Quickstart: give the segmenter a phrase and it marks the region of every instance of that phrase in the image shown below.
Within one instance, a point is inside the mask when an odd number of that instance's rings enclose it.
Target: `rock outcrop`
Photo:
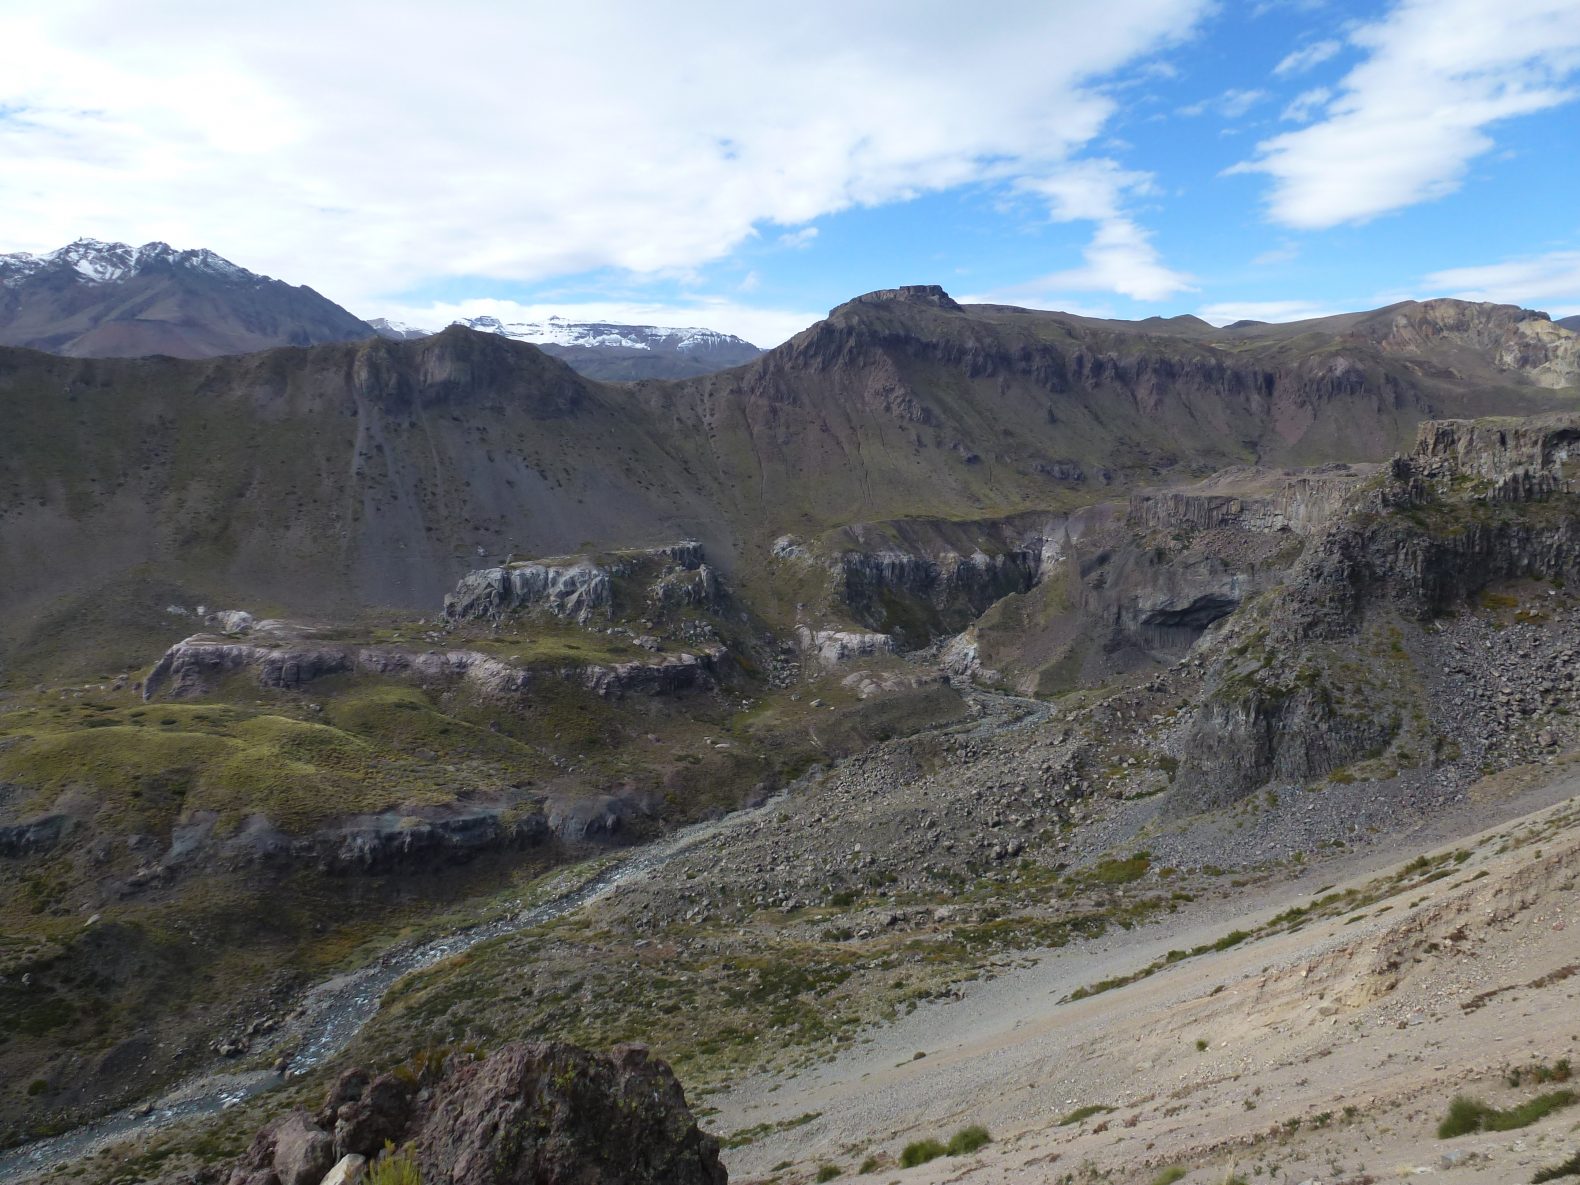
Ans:
[[[429,870],[449,864],[460,864],[486,852],[519,850],[540,846],[550,840],[551,823],[542,811],[520,814],[499,809],[477,809],[444,813],[408,814],[397,812],[348,818],[334,830],[306,841],[320,868],[330,874],[380,874]]]
[[[317,1115],[299,1109],[264,1127],[228,1178],[228,1185],[316,1185],[345,1157],[376,1158],[391,1144],[428,1182],[472,1185],[728,1185],[717,1142],[700,1131],[671,1069],[638,1045],[620,1045],[605,1056],[563,1043],[509,1044],[481,1062],[452,1059],[440,1069],[426,1067],[421,1078],[350,1070],[340,1076]]]
[[[828,668],[859,659],[895,653],[894,639],[886,634],[848,630],[830,629],[815,630],[802,626],[797,632],[797,638],[804,658]]]
[[[1427,476],[1473,475],[1500,483],[1522,473],[1569,482],[1580,469],[1580,421],[1567,414],[1523,418],[1437,421],[1426,421],[1418,426],[1416,446],[1409,462]]]
[[[260,687],[276,690],[296,690],[330,675],[367,674],[411,680],[425,685],[463,683],[480,695],[500,699],[527,694],[543,678],[556,678],[610,699],[630,695],[666,695],[713,686],[719,646],[623,662],[573,664],[557,663],[520,664],[468,649],[414,650],[393,646],[364,646],[281,642],[268,645],[247,643],[196,634],[169,648],[143,682],[143,699],[188,697],[208,693],[224,676],[244,672],[254,677]]]
[[[654,609],[715,608],[720,595],[717,574],[705,561],[702,546],[692,540],[658,548],[510,563],[467,573],[444,602],[445,615],[453,620],[496,620],[510,615],[539,613],[587,625],[595,619],[610,619],[618,615],[639,615]]]

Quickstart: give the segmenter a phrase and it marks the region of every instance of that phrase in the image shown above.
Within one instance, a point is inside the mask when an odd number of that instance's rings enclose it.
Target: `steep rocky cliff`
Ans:
[[[1437,635],[1442,620],[1473,607],[1473,598],[1490,586],[1513,581],[1536,581],[1560,588],[1580,579],[1580,499],[1569,458],[1580,424],[1572,415],[1524,421],[1423,423],[1414,452],[1396,459],[1349,495],[1342,513],[1315,535],[1286,578],[1216,637],[1207,659],[1207,695],[1179,729],[1178,809],[1228,802],[1272,780],[1298,781],[1326,775],[1360,759],[1389,757],[1396,765],[1430,761],[1455,739],[1435,722],[1445,706],[1424,692],[1442,662]]]

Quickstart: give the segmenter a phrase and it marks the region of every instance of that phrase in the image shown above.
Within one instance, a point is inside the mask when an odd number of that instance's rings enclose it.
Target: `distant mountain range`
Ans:
[[[50,253],[0,255],[0,345],[22,346],[74,357],[131,357],[155,355],[199,358],[248,353],[281,346],[304,346],[379,336],[401,341],[430,336],[434,331],[383,320],[364,321],[307,286],[294,286],[247,270],[206,249],[178,250],[162,242],[133,246],[84,238]],[[459,321],[468,328],[534,344],[589,377],[610,381],[693,377],[749,362],[763,352],[747,341],[709,329],[570,322],[556,317],[541,323],[506,323],[490,316]]]
[[[724,571],[775,589],[767,566],[778,538],[908,540],[942,539],[963,555],[985,546],[969,523],[1063,512],[1143,485],[1201,477],[1229,465],[1299,465],[1387,459],[1423,419],[1524,414],[1572,405],[1580,373],[1580,338],[1530,310],[1445,299],[1293,324],[1216,329],[1197,320],[1109,321],[994,305],[959,305],[936,286],[867,293],[753,362],[717,374],[615,387],[593,381],[527,343],[457,325],[417,341],[363,340],[231,359],[92,362],[0,348],[7,418],[0,455],[0,650],[75,614],[137,604],[265,602],[306,614],[357,606],[431,606],[479,556],[552,555],[689,538],[701,541]]]
[[[307,286],[294,286],[244,269],[207,250],[178,250],[158,241],[137,247],[82,238],[61,249],[38,256],[25,253],[0,255],[0,344],[27,347],[78,357],[127,357],[159,354],[190,358],[246,353],[278,346],[301,346],[366,338],[374,331],[365,323]]]
[[[430,337],[435,330],[378,319],[365,321],[313,290],[254,273],[206,249],[179,250],[159,241],[137,247],[85,238],[50,253],[0,255],[0,345],[23,346],[72,357],[134,357],[160,354],[192,359],[241,354],[282,346],[307,346],[379,337],[399,341]],[[1489,362],[1499,369],[1523,371],[1525,380],[1553,388],[1575,382],[1571,349],[1548,339],[1580,329],[1580,315],[1551,322],[1544,313],[1441,299],[1289,324],[1244,321],[1219,329],[1192,315],[1119,322],[1048,312],[1049,324],[1086,327],[1128,338],[1206,343],[1293,341],[1303,335],[1372,340],[1388,354],[1435,352],[1458,373]],[[454,322],[471,331],[532,345],[589,378],[606,381],[695,378],[754,362],[765,352],[738,337],[710,329],[570,321],[555,316],[539,322],[511,322],[486,315]],[[933,289],[907,289],[907,305],[929,304],[914,293]],[[994,306],[977,306],[978,312],[1011,312]]]
[[[680,328],[598,322],[573,322],[555,316],[541,322],[504,322],[492,316],[459,319],[453,324],[531,344],[564,361],[586,376],[607,381],[693,377],[751,362],[764,351],[739,337],[706,328]],[[432,332],[378,318],[369,322],[381,335],[396,340],[411,340]]]

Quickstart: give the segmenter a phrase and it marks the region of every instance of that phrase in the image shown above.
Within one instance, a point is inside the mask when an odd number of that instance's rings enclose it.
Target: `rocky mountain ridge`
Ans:
[[[363,340],[221,360],[84,361],[0,351],[0,385],[13,428],[0,458],[0,554],[17,577],[1,588],[9,650],[36,636],[39,606],[127,587],[127,571],[149,589],[140,611],[152,631],[158,602],[277,603],[292,617],[355,608],[432,606],[477,559],[641,546],[689,536],[707,545],[713,566],[783,629],[864,624],[856,620],[799,622],[766,578],[774,541],[787,533],[832,552],[870,550],[847,534],[861,524],[871,538],[937,540],[877,548],[928,557],[1013,551],[1020,515],[1052,521],[1142,485],[1173,484],[1235,464],[1286,465],[1388,456],[1423,417],[1542,411],[1570,398],[1483,354],[1426,364],[1363,339],[1303,336],[1219,344],[995,306],[960,308],[938,289],[871,294],[745,367],[687,380],[604,387],[529,346],[457,327],[418,341]],[[910,607],[892,606],[915,639],[960,628],[967,619],[908,593]]]

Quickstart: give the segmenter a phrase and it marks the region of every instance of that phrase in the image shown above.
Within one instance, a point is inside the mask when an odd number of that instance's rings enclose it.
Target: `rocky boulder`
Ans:
[[[605,1057],[562,1044],[516,1044],[504,1048],[484,1062],[462,1068],[436,1097],[413,1144],[425,1179],[471,1185],[726,1185],[727,1173],[718,1160],[718,1143],[698,1130],[677,1080],[664,1062],[651,1060],[642,1046],[622,1045]]]
[[[347,1158],[374,1157],[390,1143],[416,1162],[424,1181],[466,1185],[728,1185],[716,1140],[700,1131],[671,1069],[638,1045],[620,1045],[606,1056],[561,1043],[514,1043],[483,1059],[426,1070],[421,1083],[414,1076],[374,1075],[353,1069],[341,1075],[316,1117],[299,1109],[263,1128],[228,1178],[228,1185],[315,1185]]]

